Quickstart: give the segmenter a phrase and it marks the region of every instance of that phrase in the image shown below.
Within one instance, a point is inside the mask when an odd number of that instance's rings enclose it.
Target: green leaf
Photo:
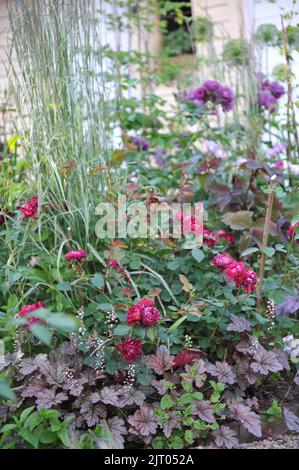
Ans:
[[[203,260],[205,256],[203,251],[199,249],[195,248],[197,249],[193,249],[191,253],[194,259],[199,263]]]
[[[49,329],[45,326],[38,324],[34,324],[30,326],[30,330],[35,337],[36,337],[45,344],[45,345],[50,346],[51,342],[51,335]]]
[[[65,313],[49,313],[49,315],[47,315],[46,320],[47,324],[55,329],[64,330],[62,331],[69,332],[73,332],[77,330],[78,326],[78,321],[74,316],[63,314]]]
[[[250,247],[252,248],[249,248],[243,251],[241,255],[243,257],[247,256],[251,254],[259,251],[259,248],[255,247]]]
[[[59,283],[58,283],[56,287],[58,288],[56,289],[63,292],[67,292],[72,290],[72,288],[71,283],[67,282],[61,282]]]
[[[91,282],[93,286],[99,289],[103,288],[105,284],[105,281],[103,275],[100,273],[96,273],[92,279],[91,277]]]
[[[114,330],[114,334],[118,336],[124,336],[128,335],[129,331],[130,331],[130,327],[127,325],[118,325]]]
[[[25,408],[27,409],[23,410],[20,416],[20,423],[23,423],[27,419],[30,414],[35,408],[35,406],[31,406],[33,407]]]
[[[272,257],[275,253],[275,249],[271,247],[263,247],[262,250],[267,257]]]
[[[24,440],[30,444],[36,449],[38,448],[39,440],[38,436],[26,429],[21,429],[19,432],[19,434]]]
[[[185,433],[184,437],[185,437],[186,442],[190,444],[191,445],[192,445],[194,441],[193,432],[190,430],[186,430]]]
[[[169,409],[173,407],[174,403],[172,399],[169,395],[165,395],[161,400],[160,404],[162,409]]]
[[[253,222],[252,221],[253,212],[249,211],[240,211],[236,212],[228,212],[222,217],[222,221],[227,225],[228,225],[234,230],[242,230],[247,229],[251,227]]]
[[[6,382],[2,379],[0,379],[0,397],[2,397],[9,400],[14,401],[16,400],[16,397],[14,393]]]
[[[181,384],[182,386],[185,391],[190,393],[191,391],[192,393],[192,384],[189,382],[183,381]]]

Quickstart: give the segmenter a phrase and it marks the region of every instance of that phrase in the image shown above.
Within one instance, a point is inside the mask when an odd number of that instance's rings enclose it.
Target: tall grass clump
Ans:
[[[110,164],[114,144],[113,131],[115,112],[115,97],[114,64],[103,57],[103,22],[96,20],[96,0],[46,0],[42,2],[38,0],[25,0],[21,2],[11,2],[9,9],[14,51],[17,58],[17,67],[13,71],[15,99],[21,123],[21,131],[24,157],[29,164],[28,179],[28,192],[32,190],[32,185],[36,186],[40,202],[47,205],[47,210],[39,224],[47,223],[51,230],[55,235],[55,247],[67,239],[73,239],[83,247],[89,242],[94,243],[94,213],[96,205],[111,191],[117,177]]]

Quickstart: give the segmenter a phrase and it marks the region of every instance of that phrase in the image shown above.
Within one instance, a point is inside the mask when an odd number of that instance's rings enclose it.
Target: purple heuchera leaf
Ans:
[[[217,377],[217,379],[221,382],[225,384],[234,384],[236,380],[236,376],[234,371],[232,367],[227,363],[223,361],[223,362],[218,361],[214,364],[215,365],[211,364],[208,366],[208,372],[213,376]]]
[[[239,317],[233,314],[229,317],[231,318],[231,323],[228,325],[227,330],[227,331],[242,332],[246,332],[244,331],[250,332],[252,328],[250,322],[246,319],[242,317]]]
[[[24,376],[30,375],[32,373],[38,369],[38,366],[34,358],[24,358],[21,362],[19,366],[19,372]]]
[[[205,400],[194,400],[192,403],[194,407],[194,411],[191,413],[196,416],[197,416],[202,420],[209,423],[213,423],[215,422],[215,418],[212,405],[209,401]]]
[[[263,348],[257,351],[254,356],[254,362],[251,363],[251,367],[254,372],[259,373],[266,375],[270,372],[276,372],[282,370],[283,368],[282,364],[278,360],[276,354],[270,351],[267,351]]]
[[[141,406],[139,410],[135,411],[134,415],[129,416],[127,420],[132,427],[140,436],[145,437],[153,435],[156,433],[157,427],[156,417],[153,409],[151,406],[145,404],[145,405]]]
[[[284,369],[289,371],[290,369],[289,361],[288,359],[288,355],[281,349],[276,348],[272,349],[272,351],[276,356],[279,363],[280,362],[283,368]]]
[[[283,413],[286,424],[289,430],[294,431],[298,433],[299,431],[299,417],[298,417],[291,411],[288,408],[284,407],[283,408]]]
[[[288,316],[295,313],[299,310],[299,296],[293,296],[287,295],[282,303],[276,306],[275,311],[276,315],[287,316]]]
[[[295,384],[298,385],[299,385],[299,372],[298,370],[294,379]]]
[[[174,357],[170,355],[169,349],[164,345],[160,345],[158,349],[156,355],[150,355],[148,358],[147,363],[148,367],[153,369],[158,375],[162,375],[174,365]]]
[[[21,396],[25,398],[28,397],[36,397],[38,393],[46,389],[47,387],[46,383],[42,380],[41,379],[33,378],[28,384],[28,385],[24,387],[21,393]]]
[[[100,418],[106,418],[107,414],[106,407],[100,403],[94,404],[89,401],[87,401],[82,404],[80,411],[82,414],[86,422],[88,427],[92,427],[94,426],[99,422]]]
[[[250,385],[256,384],[255,383],[258,377],[258,375],[254,373],[250,366],[250,364],[248,360],[242,360],[238,359],[236,366],[236,368],[238,376],[238,382],[240,378],[239,375],[244,376],[244,377]]]
[[[238,403],[234,403],[229,406],[231,413],[232,417],[240,422],[249,432],[258,437],[261,437],[262,433],[261,428],[261,424],[259,416],[251,410],[248,406]]]
[[[123,419],[116,416],[113,417],[107,420],[101,420],[100,422],[102,429],[105,433],[111,433],[115,446],[114,448],[119,449],[123,449],[124,447],[124,438],[128,433],[125,423]]]
[[[227,426],[222,426],[218,429],[213,431],[212,434],[215,440],[216,441],[214,441],[217,447],[224,447],[228,449],[237,448],[239,448],[239,442],[234,431]]]
[[[134,405],[135,404],[139,406],[140,406],[144,403],[145,399],[145,395],[142,391],[138,390],[133,387],[128,388],[130,389],[126,389],[124,388],[120,389],[120,396],[118,406],[122,408],[126,406]]]
[[[104,404],[111,405],[118,407],[119,405],[119,392],[118,388],[111,386],[113,387],[103,387],[99,394],[100,399]]]
[[[66,380],[66,366],[62,364],[56,363],[52,363],[48,361],[45,361],[41,363],[40,362],[39,369],[41,372],[45,377],[47,382],[51,385],[61,386]]]
[[[168,415],[168,419],[167,420],[163,425],[163,431],[166,438],[170,438],[171,435],[173,430],[176,429],[181,429],[181,417],[175,411],[171,411]]]
[[[36,398],[37,396],[36,404],[38,409],[44,408],[48,409],[64,401],[68,400],[67,394],[63,393],[56,393],[55,387],[50,389],[45,389],[38,392],[37,391]]]

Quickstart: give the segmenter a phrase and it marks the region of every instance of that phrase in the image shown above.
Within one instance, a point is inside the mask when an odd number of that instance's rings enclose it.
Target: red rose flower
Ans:
[[[152,326],[158,323],[160,317],[160,313],[158,309],[154,307],[154,303],[152,300],[144,299],[140,301],[135,305],[129,308],[127,315],[127,322],[129,325],[133,325]]]
[[[128,324],[133,326],[136,325],[140,324],[142,316],[142,314],[141,309],[137,306],[132,306],[128,309],[127,318],[126,316],[127,322]]]
[[[114,259],[110,259],[108,263],[109,268],[113,269],[117,269],[119,266],[119,265],[118,261]]]
[[[212,266],[223,268],[226,268],[231,264],[235,262],[231,255],[227,253],[221,254],[222,253],[218,253],[214,258],[212,262]]]
[[[221,238],[225,239],[228,243],[233,243],[234,239],[234,238],[233,234],[230,233],[223,230],[219,230],[218,232],[218,236]]]
[[[236,262],[231,263],[224,271],[229,280],[233,280],[236,284],[237,286],[241,286],[243,281],[243,274],[245,267],[244,263],[234,261]]]
[[[243,287],[245,288],[246,292],[250,294],[251,293],[253,292],[256,286],[257,282],[257,276],[255,272],[251,269],[245,269],[243,272]]]
[[[66,254],[65,259],[68,263],[69,262],[73,260],[80,262],[81,261],[85,258],[87,257],[87,253],[84,250],[80,249],[78,250],[70,251]]]
[[[125,360],[128,364],[133,363],[137,360],[141,358],[142,354],[142,345],[141,341],[136,339],[132,339],[131,337],[127,337],[126,339],[122,339],[121,343],[119,343],[116,347],[116,348],[120,354]]]
[[[160,313],[158,309],[154,307],[150,306],[152,307],[146,306],[148,307],[143,307],[142,312],[141,324],[144,326],[152,326],[158,323],[160,317]]]
[[[27,320],[28,318],[28,323],[27,326],[25,323],[24,327],[28,327],[28,324],[33,324],[36,323],[40,322],[40,320],[39,318],[30,316],[28,317],[28,314],[38,309],[45,308],[45,307],[42,301],[38,301],[37,303],[28,305],[23,307],[22,308],[19,312],[17,316],[23,318],[21,317],[26,317]]]
[[[217,237],[215,232],[211,232],[207,229],[204,228],[203,231],[203,243],[207,245],[208,247],[213,248],[218,241],[219,243],[219,238]]]
[[[38,196],[36,195],[37,196],[33,196],[31,200],[26,200],[24,206],[22,207],[18,207],[18,211],[19,210],[23,213],[22,220],[24,220],[28,218],[33,218],[35,221],[38,217],[37,213],[38,211]],[[41,206],[41,210],[43,210],[46,208],[43,206]]]

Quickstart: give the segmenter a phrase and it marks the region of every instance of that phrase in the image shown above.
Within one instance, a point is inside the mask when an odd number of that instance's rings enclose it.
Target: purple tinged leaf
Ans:
[[[245,360],[238,360],[236,366],[236,368],[238,376],[238,382],[240,378],[239,375],[243,375],[250,385],[256,384],[255,383],[258,377],[258,375],[251,369],[249,361]]]
[[[248,406],[238,403],[234,403],[229,406],[231,413],[233,418],[240,422],[249,432],[258,437],[261,437],[262,433],[261,428],[261,422],[259,416],[251,410]]]
[[[284,407],[283,408],[283,415],[287,426],[289,430],[294,431],[298,433],[299,431],[299,417],[298,417],[291,411],[288,408]]]
[[[105,419],[100,421],[101,426],[103,431],[107,433],[111,434],[114,441],[115,447],[113,448],[118,449],[123,449],[124,447],[124,443],[125,439],[124,438],[128,433],[125,423],[123,419],[116,416],[107,420]]]
[[[158,380],[154,379],[152,382],[152,386],[154,386],[157,390],[158,392],[161,396],[166,394],[168,390],[168,388],[165,384],[164,380]]]
[[[299,296],[292,296],[288,295],[286,296],[285,296],[284,300],[281,304],[277,305],[275,311],[276,315],[287,316],[288,316],[295,313],[299,310]]]
[[[227,363],[223,361],[224,362],[217,361],[214,365],[210,364],[208,367],[208,372],[213,376],[217,377],[217,378],[221,383],[228,384],[234,384],[236,380],[236,375],[232,367]]]
[[[53,389],[45,389],[37,393],[36,396],[37,397],[36,404],[38,409],[44,408],[48,409],[53,407],[54,406],[59,404],[64,401],[68,400],[67,394],[61,393],[56,394],[56,392],[55,388],[51,388]]]
[[[271,351],[276,355],[278,361],[278,363],[279,361],[283,368],[284,369],[288,371],[290,370],[289,360],[288,359],[288,355],[281,349],[275,348]]]
[[[43,380],[33,378],[23,389],[21,393],[21,396],[25,398],[30,397],[36,397],[39,392],[41,392],[46,389],[47,386]]]
[[[112,386],[110,387],[103,387],[98,394],[102,403],[109,405],[112,405],[118,407],[119,405],[120,398],[119,397],[119,392],[118,388]]]
[[[233,314],[229,317],[231,318],[231,322],[229,325],[228,324],[227,331],[239,332],[239,333],[246,332],[244,331],[250,332],[252,328],[250,322],[246,319],[242,317],[239,317]]]
[[[282,370],[283,368],[282,364],[278,360],[276,354],[271,351],[267,351],[263,348],[261,348],[254,354],[254,362],[251,363],[251,367],[254,372],[259,373],[266,375],[270,372],[276,372]]]
[[[128,390],[124,388],[123,387],[120,391],[120,396],[118,406],[122,408],[126,406],[130,406],[135,404],[139,406],[143,405],[143,404],[145,400],[145,395],[142,391],[138,390],[131,386]]]
[[[169,349],[164,345],[160,345],[158,349],[156,355],[150,355],[147,360],[147,364],[149,368],[153,369],[158,375],[162,375],[174,365],[174,357],[170,355]]]
[[[47,382],[51,385],[61,386],[61,385],[65,383],[66,379],[66,369],[65,365],[57,363],[50,363],[49,361],[45,361],[47,362],[44,362],[39,365],[39,369],[41,372],[45,377]]]
[[[197,416],[202,420],[208,423],[214,423],[215,421],[215,417],[213,412],[213,408],[212,404],[208,401],[204,400],[194,400],[192,403],[194,407],[194,411],[191,413],[196,416]]]
[[[145,405],[141,406],[139,410],[135,411],[134,415],[129,416],[127,420],[132,427],[135,432],[137,431],[140,436],[145,437],[153,435],[156,433],[157,427],[156,417],[153,409],[151,406],[145,404]]]
[[[24,358],[21,362],[19,366],[19,372],[24,376],[30,375],[32,373],[38,369],[38,366],[34,358]]]
[[[299,385],[299,372],[298,370],[294,379],[294,383],[297,385]]]
[[[173,430],[176,429],[181,429],[181,417],[175,411],[171,411],[168,415],[168,419],[167,420],[163,425],[163,431],[166,438],[170,438],[171,435]]]
[[[106,407],[100,403],[96,404],[91,403],[90,401],[87,401],[82,404],[80,411],[82,414],[86,422],[88,427],[92,427],[96,425],[100,420],[100,418],[106,418],[107,414]]]
[[[234,431],[227,426],[222,426],[218,429],[213,431],[212,434],[215,440],[215,443],[217,447],[224,447],[228,449],[237,448],[239,448],[239,442]]]

